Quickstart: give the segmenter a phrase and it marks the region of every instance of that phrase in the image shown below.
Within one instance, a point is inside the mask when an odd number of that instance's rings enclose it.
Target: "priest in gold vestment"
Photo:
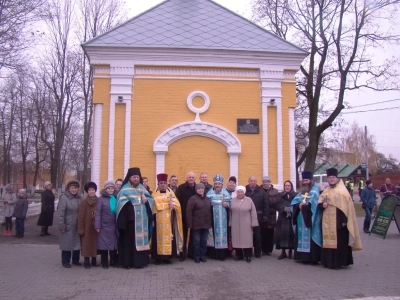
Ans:
[[[338,178],[338,169],[332,168],[325,171],[327,172],[329,187],[324,190],[319,199],[318,205],[322,212],[322,241],[321,264],[325,267],[333,269],[339,269],[353,264],[352,250],[361,250],[362,246],[357,223],[355,211],[352,199],[342,180]]]
[[[157,174],[158,188],[152,194],[154,201],[155,212],[154,223],[154,229],[152,237],[152,245],[151,255],[157,265],[164,263],[171,264],[171,257],[178,257],[183,250],[183,238],[182,213],[180,204],[173,191],[167,187],[168,175],[166,174]]]

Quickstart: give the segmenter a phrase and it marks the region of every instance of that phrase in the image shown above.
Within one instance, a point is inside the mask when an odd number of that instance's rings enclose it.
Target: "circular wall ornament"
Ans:
[[[200,119],[199,114],[203,113],[208,110],[208,109],[210,105],[210,101],[209,97],[205,92],[199,91],[195,91],[191,93],[190,93],[187,99],[187,105],[189,109],[189,110],[196,114],[196,119],[194,120],[200,121]],[[195,97],[199,97],[203,98],[204,101],[204,105],[202,107],[198,108],[196,108],[193,104],[193,100]]]

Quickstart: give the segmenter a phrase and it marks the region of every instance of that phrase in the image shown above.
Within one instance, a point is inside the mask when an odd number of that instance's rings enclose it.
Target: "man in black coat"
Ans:
[[[189,172],[186,177],[186,182],[178,186],[177,190],[176,190],[175,194],[180,203],[182,211],[182,217],[183,231],[184,239],[183,252],[180,257],[180,261],[184,261],[186,258],[186,254],[191,252],[186,248],[188,229],[186,217],[186,213],[187,205],[189,198],[196,194],[195,188],[196,182],[195,184],[196,174],[193,172]]]
[[[262,224],[268,221],[269,211],[269,206],[267,193],[264,190],[264,189],[257,185],[257,178],[254,176],[250,176],[248,181],[249,183],[246,187],[246,191],[245,196],[249,197],[252,199],[256,209],[259,226],[253,228],[254,253],[256,258],[261,258],[261,246],[262,244],[260,228]]]

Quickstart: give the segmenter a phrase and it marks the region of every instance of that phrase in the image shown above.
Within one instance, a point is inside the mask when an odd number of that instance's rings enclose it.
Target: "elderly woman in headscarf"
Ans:
[[[284,188],[283,192],[279,193],[276,198],[276,210],[279,212],[274,239],[274,244],[276,245],[276,249],[281,249],[281,255],[277,258],[280,260],[289,257],[290,260],[292,257],[292,251],[294,248],[294,233],[292,225],[292,220],[291,203],[296,195],[291,181],[286,181],[284,184]],[[285,253],[287,248],[289,252],[289,256]]]
[[[251,198],[245,196],[246,188],[243,186],[238,186],[236,192],[236,197],[233,198],[231,202],[229,226],[231,226],[232,244],[236,254],[236,261],[246,259],[246,262],[250,263],[251,261],[253,245],[253,228],[260,225],[258,224],[256,208]]]
[[[79,207],[78,216],[78,233],[81,238],[81,256],[84,257],[84,266],[87,270],[92,266],[97,266],[96,260],[97,252],[97,244],[98,234],[94,227],[96,213],[97,211],[97,205],[98,197],[96,196],[97,186],[94,182],[89,182],[85,184],[84,189],[87,194],[86,198],[82,200]]]
[[[13,188],[11,184],[9,184],[5,186],[5,191],[6,191],[3,195],[2,199],[4,204],[1,212],[2,214],[5,218],[5,225],[6,229],[3,235],[8,237],[12,236],[12,218],[16,202],[17,202],[17,195],[13,192]]]
[[[109,265],[108,253],[110,257],[110,264],[113,268],[117,266],[117,244],[116,217],[117,199],[115,196],[115,186],[114,182],[109,180],[104,183],[104,188],[100,192],[101,196],[97,202],[97,212],[95,218],[95,223],[94,227],[98,234],[97,248],[101,256],[101,263],[103,268],[107,269]]]
[[[79,266],[83,265],[79,262],[81,245],[79,235],[77,230],[78,224],[78,212],[81,199],[79,192],[80,185],[78,181],[72,180],[67,183],[65,193],[59,197],[58,210],[59,230],[61,231],[59,242],[62,253],[62,265],[66,268],[71,268],[71,253],[72,255],[72,264]]]
[[[37,226],[41,226],[41,231],[40,236],[46,236],[51,234],[49,233],[48,232],[48,227],[53,225],[54,207],[54,205],[55,197],[52,191],[52,185],[48,180],[44,185],[44,190],[41,194],[41,211],[37,224]]]

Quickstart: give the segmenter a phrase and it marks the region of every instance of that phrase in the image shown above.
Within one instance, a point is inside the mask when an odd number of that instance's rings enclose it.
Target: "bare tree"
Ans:
[[[18,69],[16,74],[16,96],[14,100],[14,103],[16,107],[15,112],[15,120],[16,136],[14,140],[16,147],[18,144],[19,152],[18,150],[19,161],[22,171],[22,184],[23,188],[27,188],[27,179],[28,157],[32,150],[32,142],[33,130],[32,130],[34,122],[33,108],[30,104],[29,94],[31,89],[29,79],[26,70]]]
[[[0,0],[0,70],[4,67],[11,69],[14,69],[20,65],[21,51],[25,50],[30,44],[30,38],[38,34],[38,30],[31,30],[27,33],[27,26],[34,21],[38,20],[42,6],[47,1],[43,0],[26,0],[22,1],[10,0]]]
[[[319,148],[319,141],[324,131],[329,128],[340,114],[345,105],[346,91],[363,88],[380,91],[385,90],[398,89],[396,62],[396,58],[386,59],[377,58],[374,51],[383,47],[399,41],[399,35],[394,34],[398,17],[399,0],[259,0],[255,0],[253,7],[255,19],[279,36],[292,42],[309,51],[309,55],[300,67],[297,89],[300,106],[306,108],[307,114],[306,120],[307,125],[306,132],[308,143],[303,152],[298,154],[297,167],[304,163],[305,169],[314,170],[316,158]],[[321,115],[322,106],[326,113]]]
[[[45,13],[45,20],[47,27],[48,36],[47,45],[47,54],[42,58],[43,70],[42,79],[47,92],[48,96],[35,103],[41,126],[41,138],[43,143],[47,145],[50,161],[50,168],[51,180],[54,184],[56,188],[60,188],[63,180],[62,170],[64,138],[76,114],[76,107],[79,97],[78,93],[77,78],[79,70],[78,62],[78,57],[72,49],[71,41],[74,19],[73,0],[61,0],[63,1],[51,0]]]
[[[125,19],[124,6],[125,2],[120,0],[80,0],[79,5],[79,29],[78,38],[81,43],[89,40],[109,30]],[[92,120],[93,112],[92,108],[93,86],[93,71],[89,64],[87,56],[83,54],[80,61],[80,87],[83,94],[82,96],[84,105],[83,112],[83,148],[83,161],[82,182],[87,182],[89,175],[89,169],[91,157],[91,144]]]
[[[0,97],[1,101],[0,112],[1,139],[2,147],[2,158],[1,156],[3,170],[2,179],[3,185],[12,182],[13,164],[13,141],[17,133],[14,129],[15,123],[15,116],[16,108],[15,101],[17,97],[17,93],[16,89],[17,81],[14,75],[6,79],[3,85],[0,90]]]

